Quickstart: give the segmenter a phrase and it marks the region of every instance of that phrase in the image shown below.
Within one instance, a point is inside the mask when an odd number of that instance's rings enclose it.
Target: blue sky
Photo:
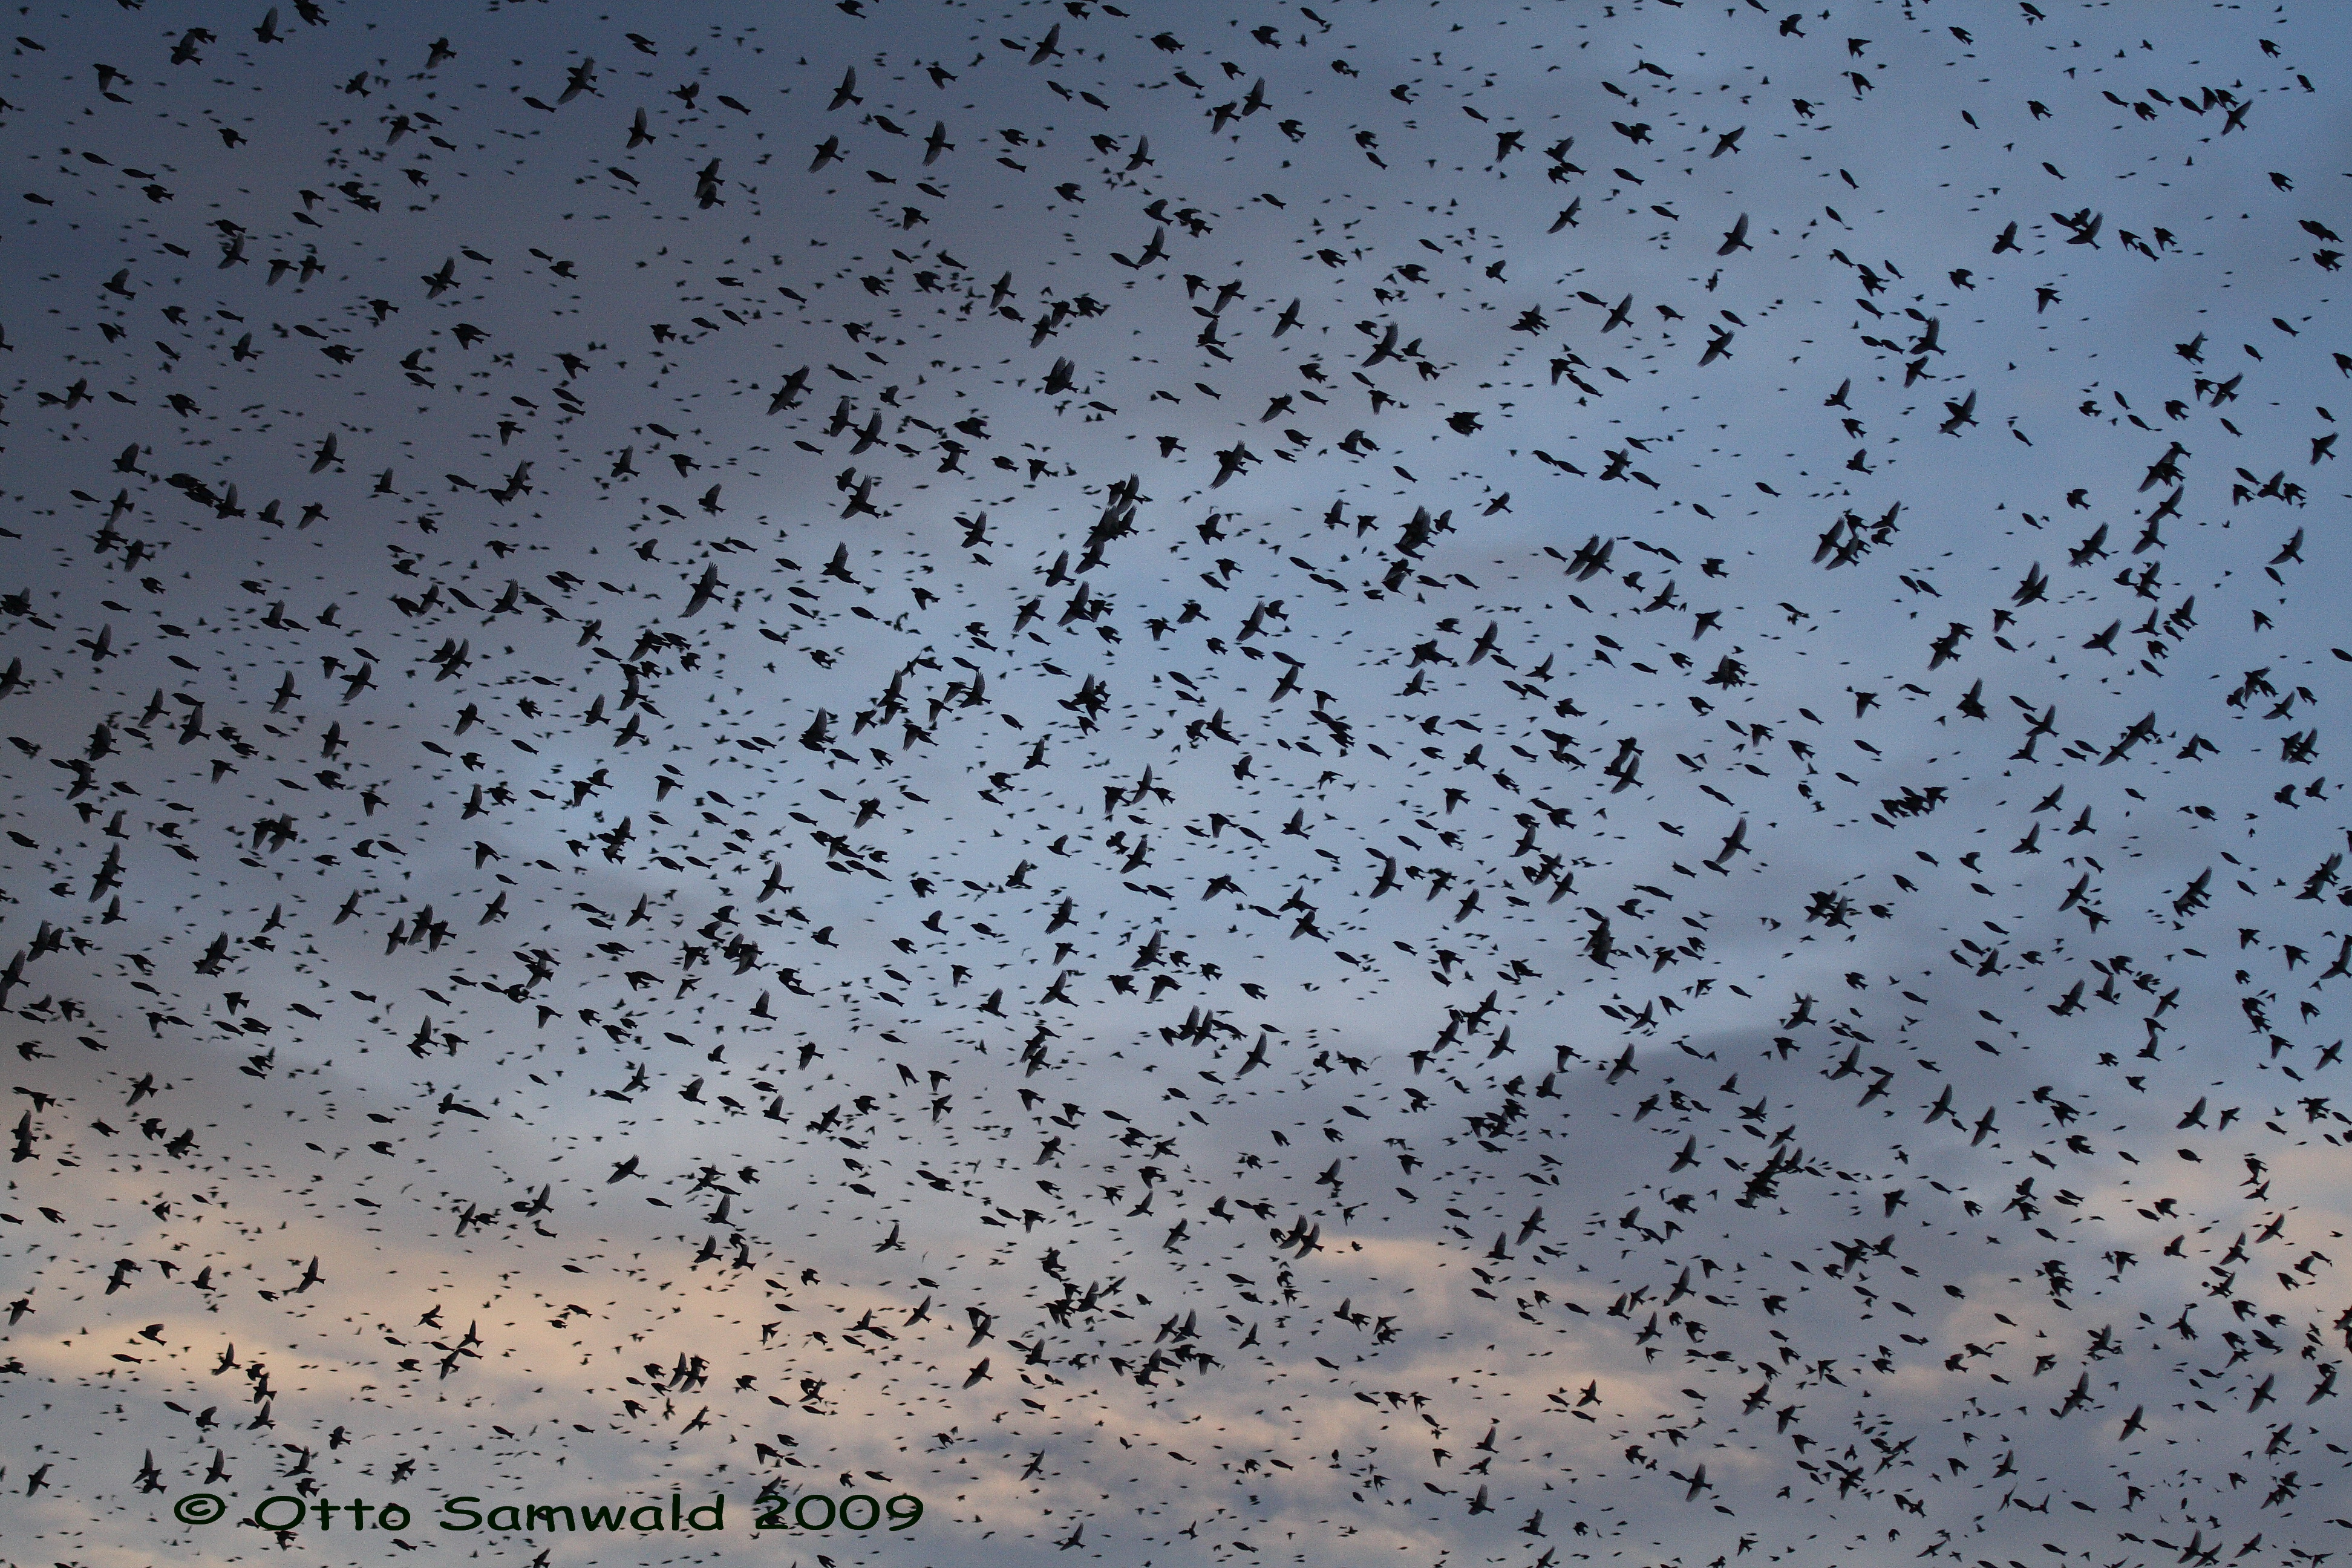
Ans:
[[[256,1543],[169,1519],[180,1492],[545,1499],[869,1486],[925,1500],[915,1531],[792,1542],[835,1561],[1305,1562],[1850,1561],[2324,1554],[2343,1207],[2330,1182],[2343,832],[2322,709],[2343,694],[2333,462],[2342,30],[2315,6],[1675,5],[961,6],[866,1],[751,16],[736,7],[23,11],[4,96],[24,194],[5,247],[9,837],[0,938],[21,1044],[0,1485],[18,1529],[76,1562],[214,1560]],[[299,1550],[371,1563],[391,1547],[306,1532]],[[772,1551],[738,1533],[643,1559]]]

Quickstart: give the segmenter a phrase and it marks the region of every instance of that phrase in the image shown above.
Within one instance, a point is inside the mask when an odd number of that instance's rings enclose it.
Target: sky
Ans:
[[[2336,999],[2352,952],[2328,706],[2347,697],[2336,461],[2345,26],[2326,5],[1895,3],[1062,5],[179,6],[19,6],[0,113],[22,197],[0,232],[1,626],[0,1003],[18,1019],[0,1239],[0,1535],[21,1562],[712,1562],[1421,1564],[2311,1562],[2343,1549],[2336,1371],[2351,1345]],[[637,1502],[727,1497],[727,1529],[592,1541],[442,1526],[442,1502]],[[751,1531],[762,1492],[919,1500],[908,1529]],[[408,1509],[407,1528],[237,1523],[276,1495]]]

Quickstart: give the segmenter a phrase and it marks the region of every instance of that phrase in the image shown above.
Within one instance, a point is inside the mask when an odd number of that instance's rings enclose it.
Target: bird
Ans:
[[[0,545],[8,751],[0,1000],[17,1018],[5,1223],[32,1252],[0,1363],[44,1408],[24,1494],[78,1499],[105,1542],[151,1538],[131,1493],[259,1487],[385,1508],[432,1451],[468,1451],[483,1498],[626,1464],[652,1441],[759,1473],[739,1494],[892,1509],[984,1554],[1018,1535],[1140,1562],[1188,1544],[1340,1563],[1367,1531],[1500,1559],[1512,1532],[1580,1551],[1812,1556],[1822,1521],[1924,1554],[2028,1562],[2079,1511],[2189,1564],[2289,1539],[2352,1338],[2332,1289],[2324,1152],[2339,1144],[2347,854],[2324,709],[2346,696],[2315,483],[2338,446],[2321,306],[2342,257],[2293,107],[2334,85],[2289,23],[2027,5],[1866,39],[1761,5],[1389,18],[1256,7],[1226,29],[1083,2],[990,30],[861,1],[681,42],[628,7],[558,38],[465,20],[319,76],[340,13],[309,0],[143,39],[70,9],[20,37],[7,116],[58,150],[26,168],[7,417],[25,453]],[[87,1457],[143,1416],[156,1446],[121,1471]],[[1523,1393],[1547,1354],[1588,1380]]]

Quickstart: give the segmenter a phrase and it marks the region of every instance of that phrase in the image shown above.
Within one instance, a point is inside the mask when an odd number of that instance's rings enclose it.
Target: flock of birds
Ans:
[[[846,0],[824,7],[155,5],[19,8],[0,116],[18,184],[5,320],[0,1004],[15,1018],[0,1466],[11,1558],[87,1564],[464,1551],[545,1567],[563,1541],[443,1534],[438,1499],[873,1490],[922,1499],[921,1528],[760,1544],[793,1562],[1425,1563],[2318,1564],[2349,1548],[2339,1371],[2351,1346],[2338,983],[2352,978],[2352,843],[2320,710],[2347,693],[2329,388],[2352,374],[2326,321],[2347,224],[2327,99],[2347,34],[2331,8],[1719,0],[1185,8]],[[382,1542],[233,1522],[268,1494],[406,1503],[418,1522]],[[227,1495],[233,1520],[198,1530],[170,1511],[192,1489]],[[729,1544],[651,1539],[597,1552],[692,1559]]]

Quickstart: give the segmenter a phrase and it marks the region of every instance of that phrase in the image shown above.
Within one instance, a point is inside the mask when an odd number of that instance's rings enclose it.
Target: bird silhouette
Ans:
[[[346,12],[300,0],[149,37],[95,9],[22,21],[4,115],[58,151],[26,162],[5,350],[17,467],[0,547],[7,777],[0,991],[16,1026],[5,1224],[23,1255],[0,1370],[49,1428],[9,1463],[92,1551],[152,1550],[146,1492],[396,1500],[460,1450],[483,1498],[675,1480],[922,1503],[914,1534],[992,1563],[1034,1551],[1358,1562],[1367,1538],[1499,1562],[2066,1555],[2319,1562],[2326,1431],[2352,1333],[2326,1247],[2351,898],[2327,720],[2352,660],[2315,589],[2344,566],[2322,505],[2351,357],[2324,328],[2343,247],[2316,157],[2333,59],[2296,0],[2266,17],[2039,5],[1851,25],[1748,5],[1373,14],[1256,5],[1228,26],[1082,0],[992,23],[850,0],[793,17],[626,6],[551,33],[488,18],[383,16],[355,59]],[[151,1415],[136,1465],[98,1439]]]

